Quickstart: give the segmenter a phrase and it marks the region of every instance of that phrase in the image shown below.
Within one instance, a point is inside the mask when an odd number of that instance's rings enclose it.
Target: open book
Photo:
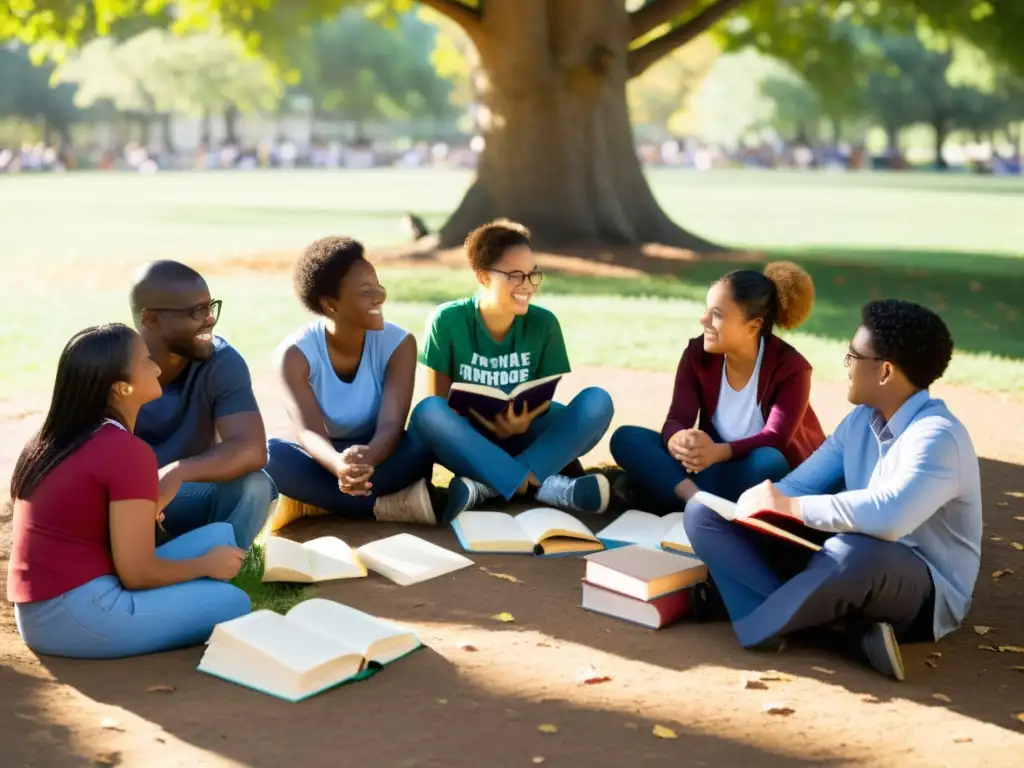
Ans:
[[[338,684],[364,676],[420,647],[421,643],[416,633],[342,604],[315,597],[299,604],[283,616],[268,610],[262,610],[216,625],[198,667],[200,671],[294,702],[306,698]]]
[[[479,384],[467,383],[455,383],[451,385],[448,396],[448,404],[455,411],[468,418],[470,408],[483,417],[492,421],[501,412],[507,410],[509,403],[513,403],[516,413],[521,413],[525,404],[528,409],[533,410],[545,402],[552,400],[561,375],[553,375],[520,384],[507,393],[498,388]]]
[[[335,537],[322,537],[303,543],[293,541],[275,536],[269,536],[266,541],[264,549],[264,565],[263,582],[286,582],[309,583],[338,579],[362,577],[367,575],[367,570],[356,553],[343,541]]]
[[[357,554],[366,567],[388,578],[400,586],[407,586],[438,577],[473,564],[468,558],[408,533],[402,533],[369,543],[357,549]]]
[[[690,554],[694,553],[683,525],[683,512],[676,512],[661,516],[637,510],[628,510],[596,535],[607,547],[615,547],[632,544]]]
[[[588,553],[603,550],[604,546],[586,525],[565,512],[551,508],[535,508],[513,516],[506,513],[487,511],[466,511],[457,516],[451,526],[465,551],[487,553],[516,553],[544,555],[563,555]]]
[[[797,520],[768,510],[749,509],[712,494],[701,491],[692,497],[727,520],[732,521],[750,528],[808,548],[814,551],[820,551],[822,546],[808,539],[814,536],[814,531]]]

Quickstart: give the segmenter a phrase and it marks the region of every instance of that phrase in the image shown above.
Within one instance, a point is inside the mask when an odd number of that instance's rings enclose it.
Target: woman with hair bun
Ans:
[[[678,366],[671,406],[660,435],[653,430],[635,426],[620,427],[611,438],[611,452],[626,474],[616,484],[616,492],[627,504],[665,513],[681,508],[699,489],[735,501],[743,491],[766,480],[778,481],[801,463],[825,440],[823,430],[809,403],[812,367],[798,351],[774,334],[774,328],[794,329],[808,317],[814,302],[814,288],[809,274],[791,262],[768,263],[763,272],[740,270],[729,273],[710,287],[701,321],[704,333],[690,341]]]

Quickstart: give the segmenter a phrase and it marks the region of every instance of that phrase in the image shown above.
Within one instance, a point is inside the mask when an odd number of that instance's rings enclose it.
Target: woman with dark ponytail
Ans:
[[[82,330],[70,340],[60,356],[50,408],[40,431],[30,440],[17,461],[9,492],[14,501],[12,550],[8,570],[8,599],[14,603],[18,630],[29,647],[38,653],[83,658],[109,658],[147,653],[204,642],[216,624],[249,612],[248,595],[226,582],[238,573],[244,553],[236,547],[232,525],[217,522],[197,528],[158,548],[154,540],[162,509],[178,492],[173,482],[160,482],[154,450],[132,433],[140,407],[160,397],[159,369],[138,333],[123,324],[111,324]]]
[[[709,288],[705,313],[701,318],[704,333],[690,341],[678,366],[671,407],[661,432],[634,426],[621,427],[611,436],[611,452],[626,473],[616,484],[616,493],[628,504],[664,513],[680,509],[700,489],[734,501],[745,490],[765,480],[777,481],[801,463],[824,441],[824,433],[809,403],[812,367],[801,354],[774,334],[774,328],[792,329],[800,325],[810,313],[815,295],[810,275],[792,262],[778,262],[767,265],[763,272],[740,270],[729,273]]]

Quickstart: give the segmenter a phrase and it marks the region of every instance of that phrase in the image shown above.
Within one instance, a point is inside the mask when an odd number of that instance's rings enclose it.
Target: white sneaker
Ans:
[[[375,519],[382,522],[410,523],[428,525],[436,525],[437,521],[429,495],[426,479],[421,479],[414,484],[400,491],[381,497],[377,497],[373,511]]]

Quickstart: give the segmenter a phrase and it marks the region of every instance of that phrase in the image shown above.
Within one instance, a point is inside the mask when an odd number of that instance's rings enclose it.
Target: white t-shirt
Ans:
[[[723,442],[732,442],[746,438],[759,433],[764,429],[765,423],[757,398],[758,380],[765,347],[764,339],[762,338],[754,369],[747,383],[742,390],[736,391],[729,384],[724,360],[718,401],[716,409],[712,417],[712,424]]]

